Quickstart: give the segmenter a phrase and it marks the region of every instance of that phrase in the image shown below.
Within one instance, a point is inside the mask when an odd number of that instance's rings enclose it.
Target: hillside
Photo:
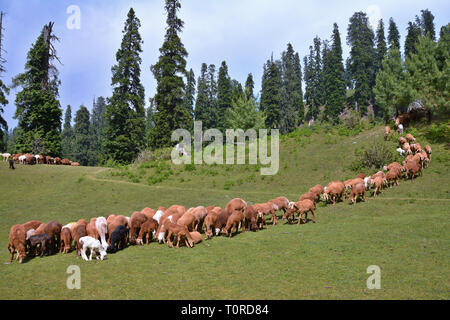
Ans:
[[[335,206],[319,203],[316,212],[317,224],[287,225],[284,221],[263,231],[240,233],[231,239],[221,237],[200,243],[193,248],[170,249],[166,246],[155,243],[142,247],[135,246],[107,256],[105,261],[84,262],[73,253],[33,259],[21,265],[15,261],[11,264],[1,264],[0,299],[284,299],[450,299],[449,269],[450,227],[448,218],[450,201],[449,174],[449,151],[444,144],[432,144],[433,156],[431,164],[416,181],[400,181],[400,186],[387,190],[374,200],[369,192],[367,202],[353,206],[346,201]],[[355,150],[377,141],[383,141],[383,128],[379,126],[354,136],[334,135],[324,132],[292,135],[280,141],[280,170],[276,176],[260,176],[258,166],[243,165],[223,166],[174,166],[167,162],[119,169],[91,167],[35,166],[16,165],[17,170],[10,170],[5,162],[0,164],[0,248],[0,260],[7,262],[10,256],[7,250],[9,227],[35,218],[45,222],[56,219],[63,224],[83,218],[87,219],[112,213],[128,215],[147,206],[155,208],[179,203],[187,207],[201,205],[225,205],[231,198],[240,197],[250,203],[262,202],[283,195],[294,201],[316,183],[325,185],[332,180],[345,180],[356,175],[349,167],[355,158]],[[66,285],[66,268],[73,263],[81,267],[81,290],[67,290]],[[371,265],[381,266],[382,290],[368,290],[366,268]],[[429,144],[422,135],[417,138],[422,146]],[[388,140],[388,145],[395,149],[397,143]]]

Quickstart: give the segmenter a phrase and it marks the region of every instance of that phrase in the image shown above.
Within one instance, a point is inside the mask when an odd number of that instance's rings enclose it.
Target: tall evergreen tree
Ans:
[[[294,66],[294,81],[295,85],[294,86],[296,94],[296,98],[298,99],[297,112],[298,123],[302,122],[304,118],[304,103],[303,99],[302,76],[302,71],[300,58],[298,52],[294,54],[293,68]]]
[[[16,76],[13,80],[13,88],[21,87],[21,90],[17,93],[15,101],[16,106],[16,110],[14,118],[18,120],[18,126],[16,144],[14,148],[14,152],[41,154],[47,154],[53,156],[59,156],[61,153],[61,122],[62,112],[58,98],[58,88],[60,84],[58,77],[58,72],[52,61],[57,58],[53,42],[58,39],[53,33],[53,21],[45,25],[40,35],[27,54],[27,59],[24,72]]]
[[[429,37],[434,41],[436,41],[436,37],[434,21],[434,15],[427,9],[423,10],[421,10],[421,14],[420,18],[416,16],[416,22],[420,27],[422,30],[422,34]]]
[[[71,107],[72,106],[68,105],[65,112],[64,122],[63,129],[61,134],[62,140],[61,147],[62,145],[62,156],[66,158],[72,159],[73,157],[73,129],[71,124],[72,114]]]
[[[190,129],[192,126],[192,118],[188,110],[183,106],[183,101],[185,86],[183,77],[187,77],[186,64],[186,58],[188,54],[179,36],[184,24],[182,20],[178,18],[177,13],[181,6],[180,0],[165,0],[165,9],[167,13],[167,27],[164,42],[159,50],[161,54],[157,63],[150,67],[157,81],[157,91],[154,98],[157,112],[153,114],[155,125],[152,129],[149,143],[153,148],[172,145],[171,136],[172,131],[181,128]]]
[[[231,98],[232,101],[236,101],[241,98],[245,95],[242,85],[238,80],[233,79],[231,82],[232,93]]]
[[[280,90],[282,86],[281,72],[280,68],[279,63],[273,61],[273,56],[265,65],[264,69],[263,80],[264,85],[262,86],[260,106],[260,110],[264,111],[266,118],[266,126],[271,129],[281,129],[280,114],[280,103],[281,99],[280,94]]]
[[[388,36],[388,41],[389,49],[393,47],[395,47],[400,50],[400,35],[397,26],[392,17],[391,17],[389,21]]]
[[[212,117],[209,107],[208,75],[208,67],[206,63],[202,63],[201,72],[197,82],[197,95],[195,105],[194,116],[196,121],[203,121],[203,126],[207,128],[211,128],[211,123],[209,122]]]
[[[313,50],[311,45],[310,48],[309,46],[310,51],[309,55],[304,57],[304,74],[303,78],[305,82],[305,90],[304,99],[307,106],[308,106],[307,119],[309,119],[310,110],[313,102],[312,87],[312,62]]]
[[[90,118],[90,114],[88,109],[84,106],[80,106],[80,107],[76,113],[74,126],[73,153],[73,159],[79,163],[84,166],[91,165],[95,165],[95,160],[92,153],[92,146],[93,138],[91,130]]]
[[[328,64],[329,66],[324,73],[324,79],[326,90],[327,101],[325,111],[325,118],[330,121],[336,123],[338,119],[339,114],[343,111],[346,97],[345,72],[343,62],[341,40],[338,25],[334,22],[332,37],[332,43],[330,52],[328,56]]]
[[[233,89],[230,77],[228,73],[228,68],[226,62],[222,60],[221,66],[219,69],[217,84],[217,128],[223,131],[225,128],[225,123],[224,119],[226,110],[231,107],[232,97],[232,93]]]
[[[188,111],[192,119],[194,116],[194,106],[195,86],[196,84],[194,72],[191,68],[190,70],[187,77],[187,82],[185,94],[184,99],[184,105],[185,107]]]
[[[247,99],[254,99],[254,82],[252,73],[249,73],[246,80],[245,85],[245,92]]]
[[[93,154],[92,156],[93,160],[91,162],[92,165],[96,165],[100,162],[104,161],[103,151],[103,147],[102,145],[104,137],[106,122],[106,100],[101,96],[95,100],[94,98],[91,119],[91,126],[92,142],[91,149]]]
[[[347,36],[347,42],[351,49],[348,66],[349,68],[349,74],[354,84],[355,91],[354,96],[355,101],[359,110],[363,113],[367,112],[367,107],[371,102],[373,98],[373,94],[372,89],[375,84],[376,56],[374,45],[374,34],[372,30],[368,25],[368,18],[365,12],[356,12],[350,19]]]
[[[384,30],[384,24],[382,19],[380,19],[376,33],[376,72],[381,69],[382,65],[382,62],[387,55],[387,47]]]
[[[136,16],[133,8],[130,8],[127,17],[123,31],[123,37],[121,45],[116,54],[116,58],[117,64],[111,68],[112,74],[111,84],[113,88],[112,98],[108,98],[108,102],[106,110],[106,128],[104,132],[103,149],[106,157],[122,163],[129,163],[136,157],[139,151],[145,147],[145,92],[140,80],[140,65],[142,60],[139,54],[142,52],[141,46],[143,42],[139,33],[140,21]]]
[[[415,53],[417,52],[416,47],[416,45],[421,34],[421,30],[419,25],[415,22],[408,22],[407,33],[406,40],[405,38],[404,52],[405,58],[409,56],[410,54]]]

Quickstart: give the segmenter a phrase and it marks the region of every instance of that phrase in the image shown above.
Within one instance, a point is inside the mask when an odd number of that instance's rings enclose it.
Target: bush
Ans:
[[[170,160],[171,156],[172,148],[161,148],[163,149],[149,150],[144,150],[139,153],[137,157],[134,161],[134,163],[143,163],[151,161],[166,160]]]
[[[363,150],[356,150],[355,152],[358,158],[350,165],[350,169],[354,171],[358,171],[363,168],[374,169],[382,169],[382,167],[396,160],[396,153],[389,147],[384,143],[380,142],[376,142]]]
[[[449,126],[446,124],[442,124],[438,126],[434,124],[429,128],[429,129],[425,131],[425,136],[429,141],[433,143],[437,143],[442,142],[449,143],[450,131]]]

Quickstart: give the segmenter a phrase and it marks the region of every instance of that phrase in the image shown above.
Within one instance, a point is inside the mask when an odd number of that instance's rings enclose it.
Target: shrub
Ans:
[[[362,150],[356,150],[355,152],[358,158],[350,165],[350,170],[357,171],[363,168],[376,169],[382,169],[383,166],[388,164],[396,160],[396,155],[394,151],[384,143],[380,142],[375,142],[368,147]]]
[[[435,143],[443,142],[447,143],[449,142],[450,132],[449,126],[446,124],[442,124],[438,126],[434,124],[429,128],[429,129],[425,131],[425,136],[430,142]]]

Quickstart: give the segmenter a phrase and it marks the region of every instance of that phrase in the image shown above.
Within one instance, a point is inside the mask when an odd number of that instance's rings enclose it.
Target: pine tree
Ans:
[[[382,61],[383,61],[387,54],[387,46],[385,38],[384,29],[384,24],[382,19],[380,19],[376,33],[376,72],[381,69],[382,65]]]
[[[104,160],[102,144],[104,137],[106,122],[106,100],[101,96],[93,101],[93,106],[91,120],[92,145],[93,159],[92,165],[97,165],[98,162],[103,162]]]
[[[91,130],[89,110],[85,106],[81,106],[76,113],[74,126],[73,133],[74,131],[73,148],[73,159],[79,163],[84,166],[91,165],[95,162],[93,157],[92,150],[92,146],[93,138]]]
[[[198,79],[197,84],[197,95],[195,105],[194,115],[196,121],[202,121],[203,127],[208,128],[212,128],[210,122],[212,117],[209,103],[208,72],[208,67],[206,63],[203,63],[201,69],[201,73]]]
[[[423,10],[421,10],[421,14],[420,18],[416,16],[416,22],[420,27],[422,30],[422,35],[427,36],[434,41],[436,41],[436,37],[434,21],[434,15],[427,9]]]
[[[257,110],[256,102],[251,98],[247,98],[247,95],[242,95],[237,100],[233,99],[232,103],[232,107],[226,110],[225,119],[226,127],[232,129],[241,129],[245,131],[249,129],[253,129],[257,130],[265,128],[265,120],[264,113]]]
[[[281,100],[280,113],[281,133],[285,134],[294,130],[298,124],[303,115],[302,110],[303,103],[302,99],[301,84],[301,69],[299,70],[298,58],[290,42],[287,46],[287,50],[282,53],[281,66],[282,87],[280,93]]]
[[[304,118],[304,103],[303,98],[302,77],[302,71],[300,59],[298,52],[294,54],[293,68],[294,66],[294,84],[295,82],[294,89],[295,95],[298,102],[297,109],[297,115],[298,123],[302,122]]]
[[[347,36],[347,42],[351,49],[348,64],[348,71],[352,82],[354,82],[354,99],[357,104],[358,109],[363,113],[367,112],[367,107],[371,102],[373,98],[373,94],[372,89],[375,84],[376,71],[376,54],[374,46],[374,34],[372,30],[368,25],[368,18],[365,12],[356,12],[350,19]]]
[[[376,86],[374,87],[374,91],[376,98],[376,103],[381,109],[382,116],[386,122],[394,116],[398,110],[399,105],[404,105],[403,97],[404,99],[404,77],[405,79],[404,67],[399,49],[395,46],[392,46],[387,57],[382,61],[382,68],[376,78]]]
[[[417,52],[416,47],[416,45],[421,34],[421,30],[419,25],[415,22],[408,22],[408,29],[407,27],[408,32],[405,41],[404,49],[404,53],[405,57],[407,57],[411,54]]]
[[[391,17],[389,21],[388,36],[388,41],[389,49],[392,49],[390,48],[395,47],[400,50],[400,35],[397,26],[392,17]]]
[[[47,25],[45,25],[40,35],[27,54],[27,59],[24,72],[16,76],[13,80],[13,88],[21,87],[21,90],[17,93],[15,101],[16,107],[14,118],[18,120],[18,126],[16,143],[13,151],[22,153],[45,154],[58,157],[61,153],[61,122],[62,112],[58,98],[58,89],[60,82],[57,69],[51,62],[55,59],[59,60],[52,42],[59,39],[53,33],[53,21]]]
[[[440,38],[439,38],[436,50],[436,55],[437,65],[440,71],[444,71],[449,72],[449,67],[450,46],[450,23],[445,26],[442,26],[440,32]]]
[[[191,68],[190,70],[187,77],[187,82],[185,94],[184,99],[184,105],[187,110],[192,118],[194,117],[194,106],[195,86],[196,84],[194,72]]]
[[[249,73],[247,77],[247,79],[245,83],[245,92],[247,99],[255,99],[254,94],[254,82],[252,73]]]
[[[324,70],[324,79],[326,90],[327,101],[325,111],[325,118],[334,123],[338,122],[338,116],[343,111],[346,97],[345,72],[343,62],[341,40],[338,25],[335,23],[333,27],[333,31],[331,39],[332,41],[331,49],[328,56],[327,63],[329,66],[325,72]]]
[[[268,60],[265,66],[265,71],[263,77],[264,86],[262,86],[261,98],[260,105],[260,109],[263,110],[266,116],[265,122],[267,128],[281,129],[280,112],[280,104],[281,100],[280,94],[280,90],[282,86],[281,72],[280,68],[279,63],[273,61],[273,57],[269,60]]]
[[[304,74],[303,78],[305,82],[305,90],[304,99],[308,109],[306,118],[309,120],[310,118],[309,116],[311,107],[313,102],[312,95],[312,72],[311,68],[312,64],[312,45],[308,48],[310,49],[310,53],[309,55],[304,57]]]
[[[225,129],[225,124],[224,120],[226,109],[231,108],[232,96],[232,89],[233,91],[231,80],[228,73],[228,68],[225,61],[222,61],[221,67],[219,69],[217,84],[217,128],[222,131]]]
[[[139,151],[145,147],[145,92],[140,80],[140,65],[142,60],[139,55],[142,51],[141,45],[143,42],[139,33],[140,21],[136,16],[133,8],[130,8],[127,17],[123,31],[123,37],[121,45],[116,54],[116,58],[117,64],[111,67],[113,92],[112,97],[108,98],[108,102],[106,110],[106,128],[104,132],[103,149],[106,157],[122,163],[129,163],[136,157]]]
[[[153,115],[155,126],[151,131],[149,145],[154,148],[172,145],[171,136],[172,131],[181,128],[190,129],[192,126],[192,118],[188,111],[183,104],[185,85],[183,77],[187,77],[186,64],[186,58],[188,54],[179,36],[184,24],[182,20],[178,18],[177,13],[181,6],[180,0],[165,0],[165,9],[167,13],[167,26],[164,41],[161,48],[159,49],[161,54],[157,63],[150,67],[157,81],[157,91],[154,98],[157,112]]]
[[[237,100],[242,98],[246,95],[244,91],[241,83],[237,80],[233,79],[232,81],[231,79],[231,86],[232,90],[231,99],[233,101],[237,101]]]
[[[73,129],[71,123],[72,116],[71,107],[72,106],[68,105],[65,112],[64,123],[64,124],[61,136],[62,138],[61,147],[62,145],[62,157],[68,158],[71,159],[73,158],[73,151],[72,153],[73,147]]]

